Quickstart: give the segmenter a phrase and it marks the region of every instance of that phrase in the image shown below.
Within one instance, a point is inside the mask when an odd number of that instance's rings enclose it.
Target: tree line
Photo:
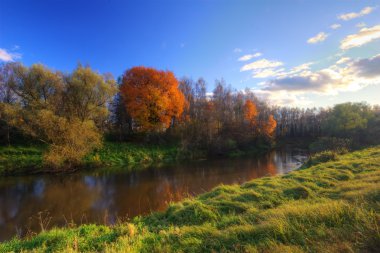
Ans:
[[[338,104],[331,108],[307,108],[307,109],[283,107],[273,107],[274,114],[278,124],[277,125],[276,134],[277,138],[300,137],[316,138],[322,136],[326,137],[349,138],[354,144],[361,145],[365,145],[376,144],[380,142],[380,105],[371,106],[364,102],[358,102],[356,103],[348,102],[346,103]]]
[[[306,109],[271,106],[265,101],[258,99],[251,90],[238,91],[234,90],[222,80],[216,80],[213,92],[208,94],[205,80],[201,78],[195,80],[185,77],[178,80],[171,71],[163,71],[145,67],[134,67],[125,71],[117,81],[109,74],[101,74],[86,66],[79,65],[70,73],[54,71],[40,64],[27,67],[19,63],[8,63],[0,66],[0,134],[2,144],[9,145],[19,139],[45,143],[48,148],[44,155],[44,160],[47,165],[58,168],[64,166],[68,167],[78,165],[86,154],[101,146],[103,140],[151,142],[155,143],[170,142],[178,144],[181,150],[191,156],[201,152],[215,155],[246,150],[253,147],[270,146],[276,138],[335,136],[363,141],[371,143],[379,136],[380,112],[379,107],[372,107],[364,103],[349,103],[338,105],[332,108],[316,108]]]

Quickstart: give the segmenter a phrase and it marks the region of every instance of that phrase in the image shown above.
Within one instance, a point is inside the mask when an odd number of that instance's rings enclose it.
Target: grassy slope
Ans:
[[[88,225],[67,229],[54,229],[26,240],[15,239],[0,245],[0,252],[28,250],[45,251],[66,251],[147,252],[303,252],[374,252],[380,248],[380,214],[380,146],[339,156],[337,160],[318,164],[281,176],[263,178],[254,180],[243,185],[221,186],[196,198],[173,204],[164,213],[154,213],[149,216],[135,219],[132,223],[122,223],[112,227]]]
[[[103,147],[103,148],[89,155],[85,159],[84,164],[89,166],[98,165],[126,166],[130,168],[136,165],[148,165],[154,162],[164,162],[173,161],[177,159],[179,155],[177,147],[161,146],[161,147],[150,145],[140,145],[129,143],[114,143],[106,142]],[[9,175],[21,174],[29,172],[42,172],[44,168],[42,161],[43,150],[47,147],[41,146],[13,146],[9,147],[0,146],[0,175],[10,174]]]

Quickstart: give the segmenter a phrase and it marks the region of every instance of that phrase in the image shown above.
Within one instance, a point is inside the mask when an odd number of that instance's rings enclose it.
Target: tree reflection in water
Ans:
[[[179,164],[162,168],[154,168],[130,173],[116,172],[102,172],[53,176],[36,176],[5,178],[0,181],[0,240],[10,239],[18,233],[22,235],[29,229],[35,232],[41,231],[38,215],[42,211],[45,218],[49,216],[49,226],[64,226],[71,222],[76,224],[89,223],[113,224],[119,218],[128,218],[158,210],[164,210],[170,201],[179,201],[185,197],[192,196],[205,192],[220,184],[240,184],[251,179],[281,173],[285,173],[299,166],[306,157],[305,153],[299,150],[284,149],[273,151],[258,158],[223,159]]]

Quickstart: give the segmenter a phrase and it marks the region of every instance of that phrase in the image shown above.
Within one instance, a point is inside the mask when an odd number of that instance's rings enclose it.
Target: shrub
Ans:
[[[330,161],[333,161],[338,159],[338,153],[334,151],[324,151],[319,153],[318,153],[311,156],[307,164],[309,166],[318,164]]]
[[[309,148],[312,153],[316,153],[330,150],[338,153],[341,154],[347,153],[350,149],[352,143],[351,139],[344,138],[328,137],[321,137],[316,141],[311,144]]]
[[[314,159],[320,162],[327,162],[333,160],[337,160],[338,158],[338,154],[336,152],[332,151],[326,151],[319,153],[312,156]]]

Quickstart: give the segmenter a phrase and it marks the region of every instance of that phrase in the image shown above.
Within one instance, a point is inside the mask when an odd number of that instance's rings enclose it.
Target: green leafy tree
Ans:
[[[370,106],[364,103],[344,103],[342,104],[335,105],[328,115],[324,125],[324,130],[328,133],[332,135],[340,136],[344,136],[351,135],[357,133],[361,130],[366,129],[369,121],[374,116]]]
[[[101,133],[100,128],[106,119],[108,112],[107,106],[116,90],[113,79],[109,77],[105,77],[93,71],[88,67],[79,66],[72,74],[64,75],[59,72],[54,72],[39,64],[26,67],[20,64],[9,65],[5,86],[10,88],[18,98],[13,103],[1,102],[0,107],[1,117],[11,126],[18,128],[24,133],[47,144],[50,148],[44,155],[44,162],[53,167],[70,167],[78,164],[85,155],[95,148],[101,145]]]
[[[65,104],[64,103],[65,116],[69,118],[77,118],[82,121],[89,120],[93,120],[98,127],[102,127],[109,114],[108,106],[117,90],[116,83],[111,75],[101,75],[95,72],[89,67],[84,67],[80,64],[73,72],[73,73],[65,77],[65,90],[64,94]]]

